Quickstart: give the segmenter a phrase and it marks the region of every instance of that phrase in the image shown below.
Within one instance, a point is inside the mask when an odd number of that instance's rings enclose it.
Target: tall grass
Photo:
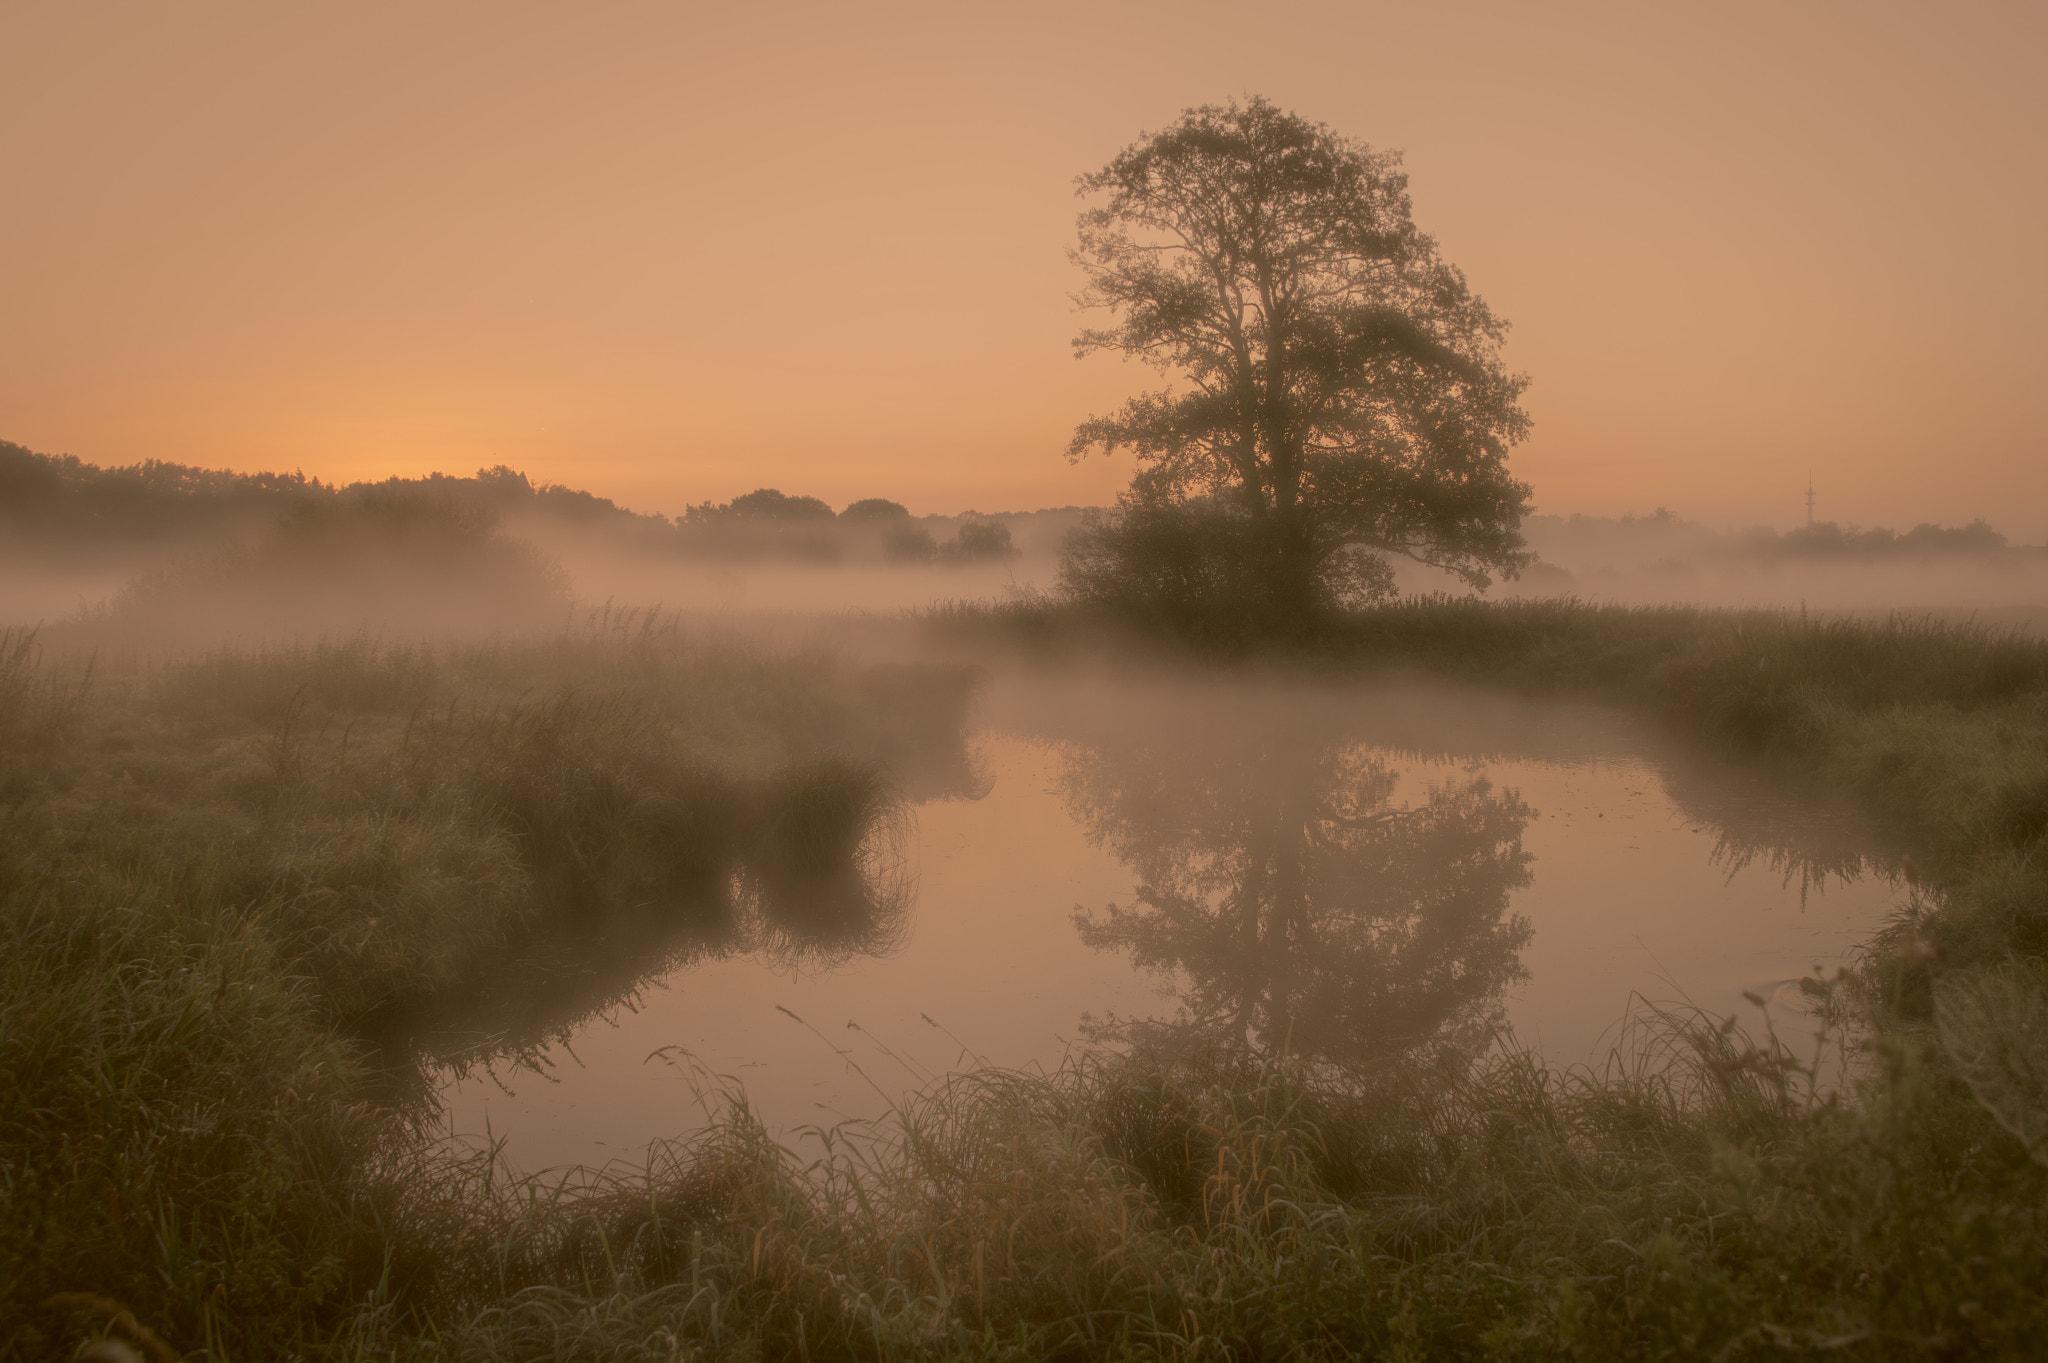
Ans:
[[[1422,1060],[1340,1068],[1210,1049],[1086,1054],[1048,1077],[984,1070],[942,1079],[876,1129],[822,1132],[802,1150],[770,1140],[735,1094],[721,1119],[636,1168],[581,1183],[494,1182],[487,1156],[446,1170],[444,1232],[466,1247],[467,1277],[444,1282],[432,1352],[467,1359],[742,1357],[1731,1357],[1852,1348],[1862,1357],[2013,1356],[2048,1321],[2034,1284],[2044,1253],[2040,1170],[2012,1150],[1974,1154],[1988,1128],[1982,1109],[1952,1103],[1920,1068],[1893,1085],[1882,1111],[1827,1102],[1784,1050],[1688,1016],[1649,1014],[1610,1073],[1562,1072],[1511,1046],[1448,1072]]]
[[[1853,626],[1765,616],[1430,602],[1358,616],[1315,646],[1317,665],[1396,667],[1606,695],[1860,795],[1913,851],[1914,906],[1842,981],[1809,982],[1823,1014],[1860,1038],[1832,1069],[1720,1020],[1645,1010],[1603,1071],[1558,1070],[1504,1038],[1488,1049],[1427,1048],[1339,1064],[1155,1033],[1040,1075],[980,1069],[939,1079],[883,1122],[776,1143],[734,1093],[713,1122],[631,1171],[516,1178],[491,1153],[433,1147],[376,1093],[356,1029],[508,980],[495,1045],[565,1016],[533,1005],[532,964],[605,932],[663,951],[887,939],[894,792],[970,778],[957,742],[959,673],[851,669],[827,657],[708,646],[642,617],[543,643],[409,651],[362,641],[85,676],[22,651],[0,681],[7,734],[63,733],[50,745],[10,739],[0,877],[0,1221],[31,1233],[0,1238],[5,1357],[47,1357],[110,1327],[93,1293],[192,1355],[453,1358],[1502,1358],[2023,1357],[2048,1330],[2048,1168],[2038,1158],[2044,1066],[2036,939],[2048,893],[2029,793],[2044,764],[2048,654],[2026,640],[1906,623]],[[1034,605],[944,621],[955,637],[1073,640],[1077,621]]]

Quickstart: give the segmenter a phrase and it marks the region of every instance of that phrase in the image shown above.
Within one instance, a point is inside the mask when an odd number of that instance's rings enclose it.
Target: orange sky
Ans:
[[[347,478],[502,462],[660,511],[769,484],[834,501],[889,494],[923,512],[1105,501],[1129,474],[1124,460],[1068,466],[1061,452],[1073,423],[1150,381],[1149,371],[1072,355],[1072,178],[1188,105],[1256,92],[1375,144],[1406,149],[1419,220],[1514,326],[1509,362],[1531,374],[1536,434],[1515,458],[1545,511],[1641,512],[1659,504],[1715,522],[1792,524],[1811,468],[1824,517],[1897,525],[1983,516],[2028,539],[2048,533],[2048,231],[2048,10],[2037,4],[807,4],[61,4],[22,0],[0,9],[0,437],[105,463],[152,457]]]

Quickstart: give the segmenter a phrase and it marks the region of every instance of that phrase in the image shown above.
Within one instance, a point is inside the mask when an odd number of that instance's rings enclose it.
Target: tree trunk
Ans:
[[[1266,380],[1261,407],[1262,424],[1273,475],[1275,523],[1268,552],[1271,595],[1278,619],[1289,627],[1301,627],[1314,613],[1318,596],[1312,530],[1302,496],[1303,454],[1299,432],[1295,428],[1289,394],[1291,367],[1286,345],[1287,313],[1268,267],[1261,266],[1259,287],[1266,320]]]

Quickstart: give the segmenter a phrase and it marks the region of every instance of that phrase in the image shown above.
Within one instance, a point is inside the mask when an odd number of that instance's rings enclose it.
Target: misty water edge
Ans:
[[[469,1145],[491,1140],[516,1170],[638,1163],[650,1143],[698,1128],[737,1093],[781,1137],[876,1118],[937,1075],[985,1066],[1053,1070],[1080,1044],[1130,1039],[1246,1040],[1352,1064],[1436,1047],[1465,1052],[1512,1038],[1559,1064],[1602,1066],[1649,1008],[1694,1008],[1777,1034],[1807,1059],[1830,1044],[1806,1006],[1814,977],[1831,976],[1901,903],[1904,887],[1863,821],[1807,789],[1681,748],[1641,721],[1598,706],[1431,685],[1011,671],[984,681],[953,746],[924,744],[877,764],[891,799],[835,864],[774,883],[739,875],[688,905],[654,905],[567,945],[548,941],[487,988],[387,1039],[423,1060],[440,1130]]]

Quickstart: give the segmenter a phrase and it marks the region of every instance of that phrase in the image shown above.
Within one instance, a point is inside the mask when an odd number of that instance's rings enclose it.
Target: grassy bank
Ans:
[[[687,638],[670,620],[608,619],[541,641],[430,649],[355,641],[127,664],[42,658],[33,635],[9,636],[0,673],[0,1218],[0,1312],[12,1356],[44,1357],[92,1310],[39,1305],[56,1292],[88,1292],[119,1301],[182,1348],[259,1357],[328,1339],[379,1293],[411,1307],[445,1267],[412,1226],[424,1191],[404,1108],[369,1101],[412,1056],[405,1042],[455,1018],[502,1049],[534,1044],[610,1001],[594,968],[611,968],[617,993],[666,960],[764,948],[833,950],[891,928],[901,908],[860,864],[900,798],[973,779],[960,746],[970,679],[954,668],[853,669],[826,657]]]
[[[372,647],[205,658],[109,677],[36,662],[31,641],[0,674],[7,868],[0,901],[0,1216],[31,1231],[0,1247],[10,1354],[43,1357],[109,1325],[80,1292],[116,1301],[178,1350],[218,1357],[688,1358],[1171,1357],[2021,1357],[2048,1329],[2048,1099],[2038,935],[2048,911],[2048,649],[1968,629],[1809,623],[1795,617],[1436,602],[1387,608],[1336,626],[1294,665],[1396,668],[1614,699],[1858,794],[1913,854],[1921,907],[1878,942],[1858,975],[1814,987],[1840,1025],[1866,1028],[1856,1086],[1822,1095],[1800,1057],[1713,1019],[1646,1015],[1606,1073],[1561,1072],[1510,1046],[1346,1066],[1196,1047],[1163,1033],[1043,1078],[985,1071],[944,1080],[889,1124],[798,1151],[772,1143],[737,1100],[719,1124],[659,1152],[644,1173],[576,1184],[507,1179],[487,1158],[421,1148],[397,1109],[367,1100],[378,1020],[421,1018],[520,973],[566,912],[613,924],[662,905],[662,952],[757,946],[798,919],[763,907],[806,870],[830,880],[881,808],[870,775],[886,762],[904,787],[961,780],[956,673],[868,671],[635,630],[439,653]],[[926,621],[966,651],[1094,649],[1088,621],[1025,605]],[[498,1029],[560,1025],[545,1007]]]

